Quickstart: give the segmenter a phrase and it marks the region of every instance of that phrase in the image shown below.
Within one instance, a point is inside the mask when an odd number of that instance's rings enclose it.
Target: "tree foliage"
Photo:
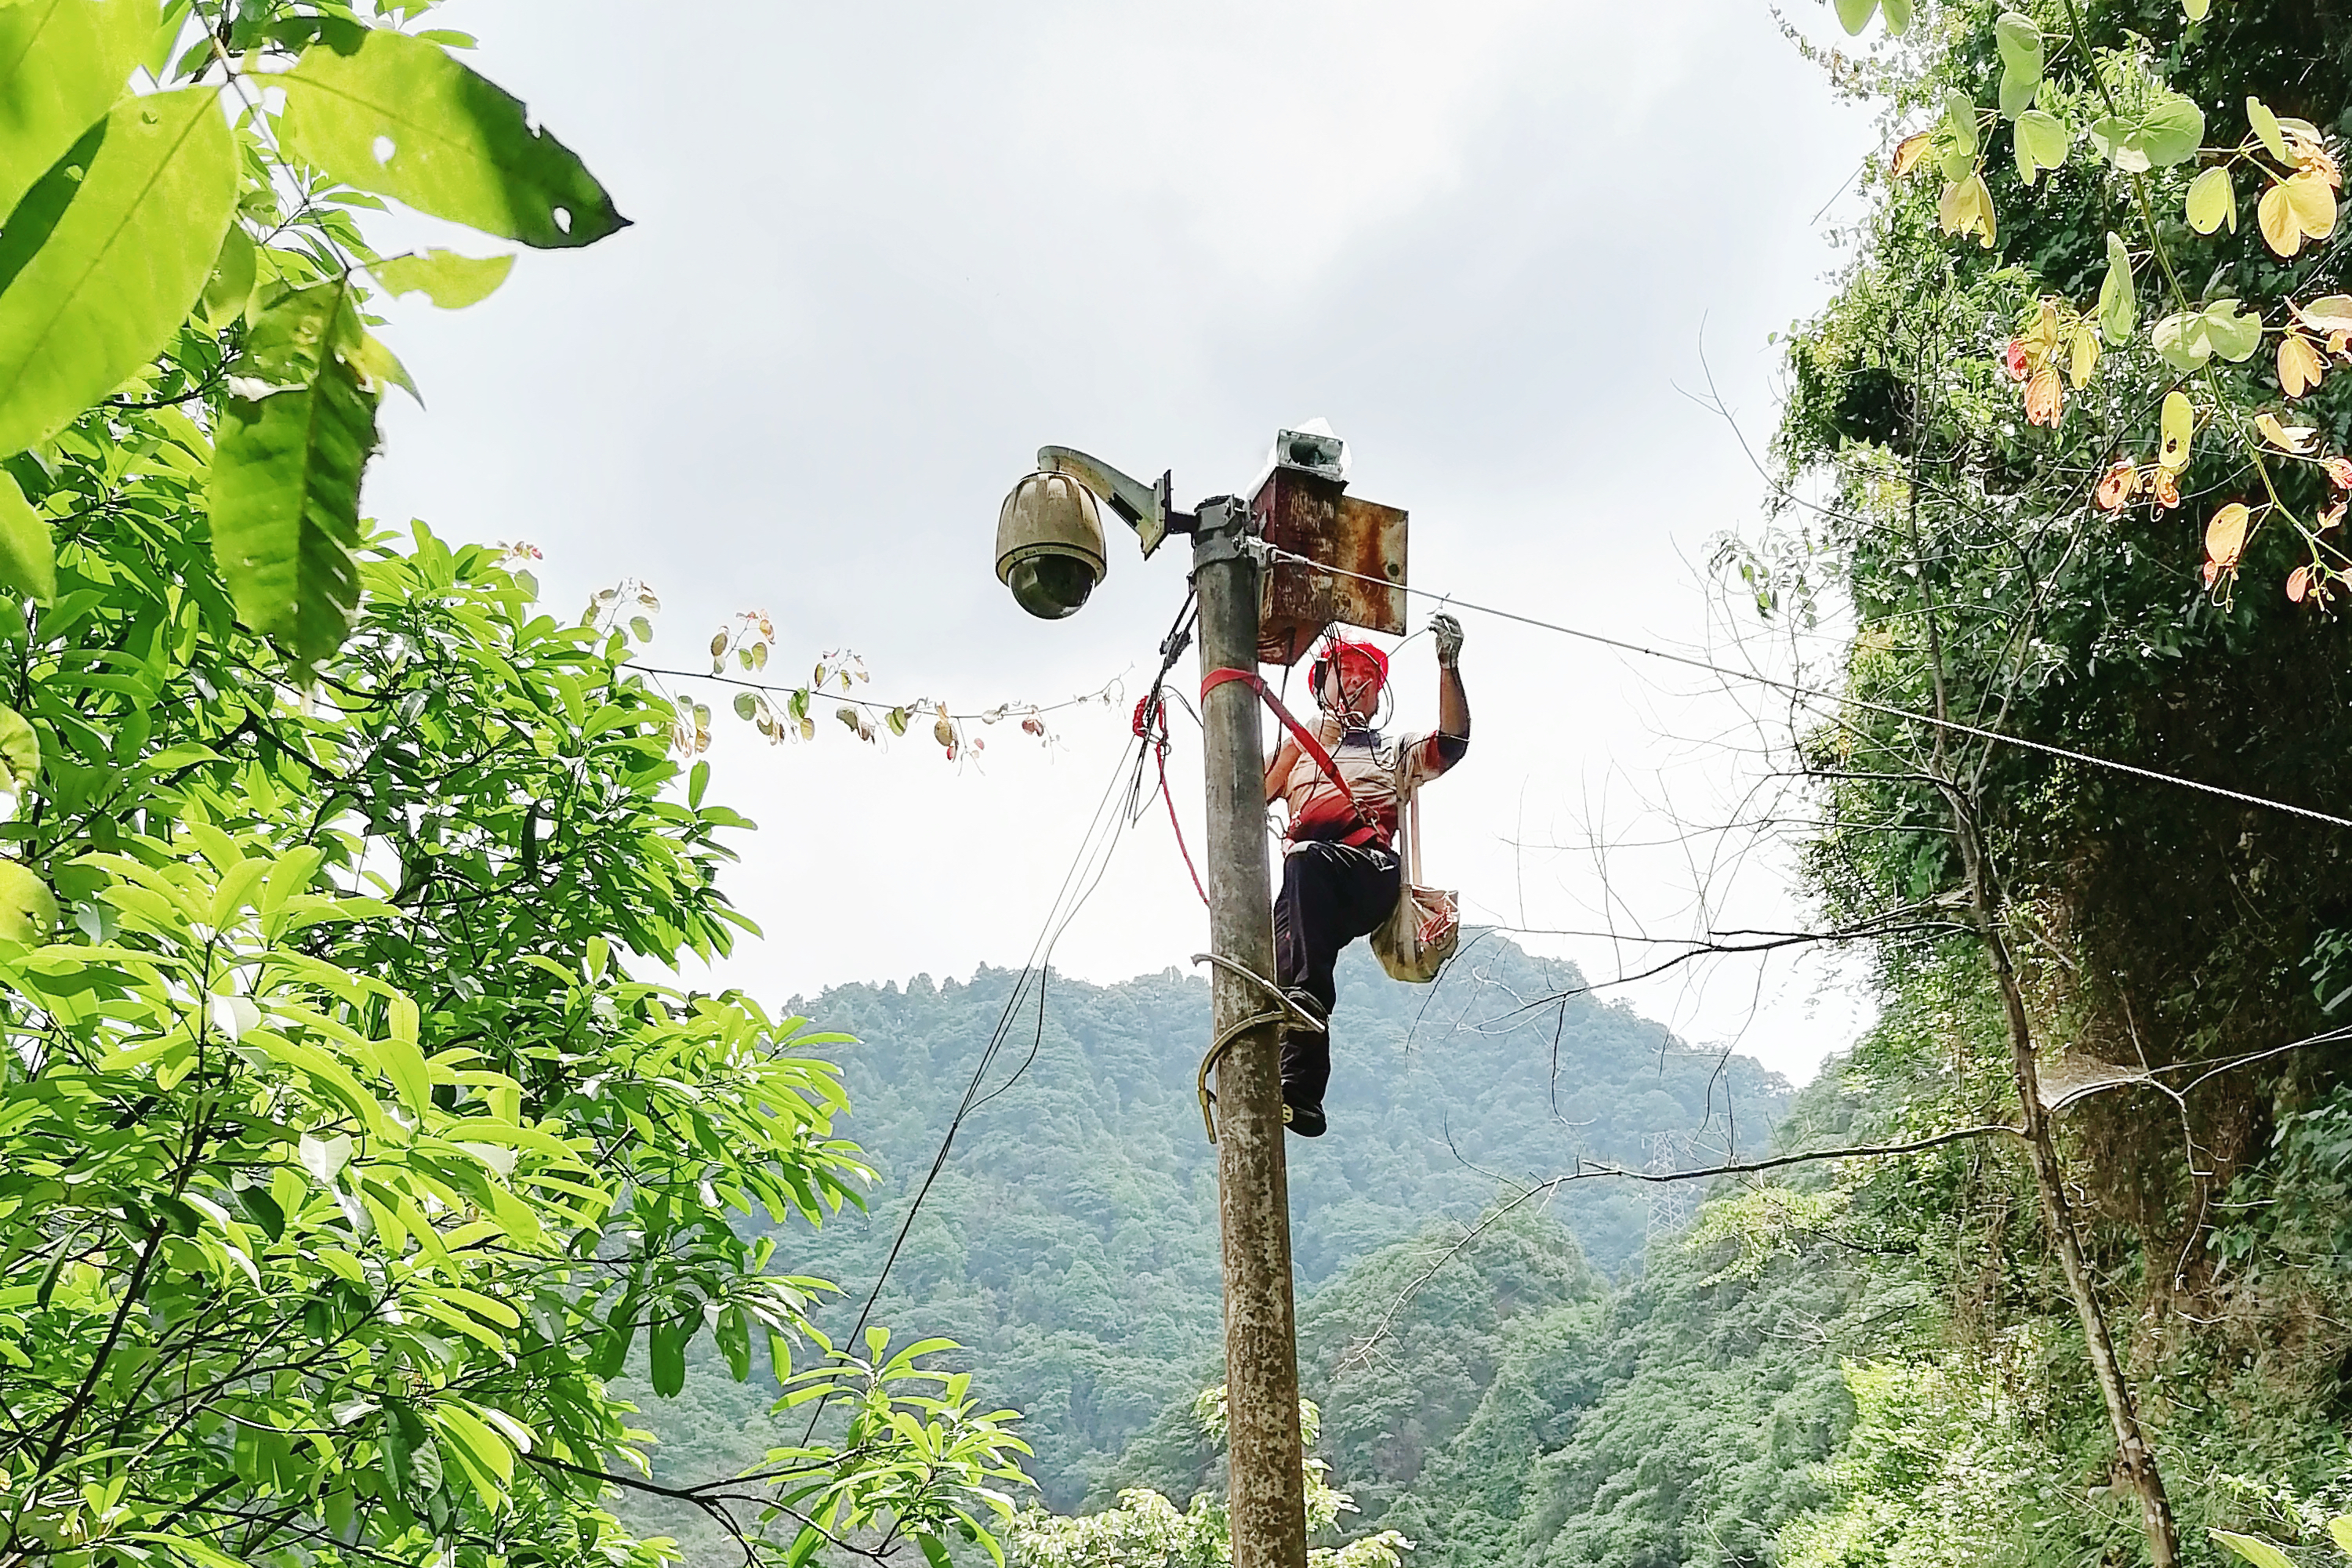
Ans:
[[[818,1416],[751,1482],[714,1477],[678,1490],[776,1559],[987,1537],[1022,1446],[927,1341],[832,1345],[811,1319],[824,1286],[738,1222],[820,1222],[858,1201],[871,1172],[833,1126],[846,1103],[826,1035],[737,993],[701,994],[635,977],[725,952],[748,926],[715,886],[738,816],[704,799],[708,765],[682,773],[681,714],[630,662],[631,637],[600,612],[571,626],[539,612],[522,552],[377,535],[359,506],[381,396],[408,376],[373,331],[367,279],[461,305],[496,286],[506,262],[377,255],[352,218],[384,195],[529,246],[585,245],[623,221],[581,162],[455,54],[463,36],[409,29],[427,7],[29,0],[0,9],[0,146],[13,205],[0,228],[0,769],[14,806],[0,844],[0,1563],[656,1563],[669,1547],[633,1537],[609,1509],[617,1487],[647,1485],[634,1406],[607,1387],[635,1352],[668,1394],[699,1339],[741,1379],[764,1362],[784,1403]]]

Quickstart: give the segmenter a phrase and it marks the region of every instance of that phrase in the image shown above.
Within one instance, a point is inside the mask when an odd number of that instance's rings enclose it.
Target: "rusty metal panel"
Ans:
[[[1310,653],[1318,635],[1335,622],[1398,636],[1406,630],[1407,512],[1345,494],[1340,482],[1297,468],[1278,468],[1252,500],[1261,531],[1269,544],[1359,575],[1339,575],[1289,562],[1276,563],[1262,580],[1260,662],[1288,666]]]

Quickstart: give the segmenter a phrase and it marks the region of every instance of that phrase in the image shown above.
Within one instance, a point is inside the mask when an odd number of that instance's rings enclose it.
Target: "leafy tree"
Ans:
[[[832,1125],[846,1103],[823,1036],[736,993],[700,995],[631,975],[725,952],[746,925],[714,885],[737,815],[704,801],[707,766],[676,787],[699,726],[643,682],[611,605],[570,626],[540,613],[517,554],[371,537],[357,499],[382,395],[407,377],[370,329],[368,286],[469,304],[504,278],[508,258],[377,255],[352,220],[383,196],[537,247],[590,244],[624,221],[577,159],[454,54],[463,36],[406,29],[428,6],[29,0],[0,8],[0,576],[14,601],[0,623],[0,765],[14,803],[0,888],[0,1563],[656,1563],[667,1548],[632,1538],[607,1508],[647,1439],[607,1383],[642,1344],[656,1392],[677,1391],[690,1342],[706,1336],[739,1378],[764,1357],[790,1403],[823,1415],[751,1480],[672,1489],[796,1565],[838,1541],[872,1554],[985,1535],[1022,1446],[934,1357],[945,1342],[829,1343],[809,1319],[822,1285],[732,1223],[753,1212],[819,1222],[857,1199],[869,1171]]]
[[[1181,1512],[1166,1496],[1141,1487],[1122,1491],[1116,1506],[1076,1519],[1030,1509],[1014,1517],[1009,1531],[1013,1562],[1023,1568],[1217,1568],[1233,1558],[1227,1506],[1203,1490]],[[1399,1568],[1414,1543],[1393,1531],[1381,1531],[1336,1547],[1317,1545],[1308,1552],[1309,1568]],[[1355,1511],[1353,1498],[1328,1483],[1327,1462],[1311,1457],[1307,1461],[1306,1505],[1308,1537],[1329,1533],[1344,1513]],[[1226,1436],[1225,1391],[1222,1385],[1203,1392],[1192,1405],[1192,1417],[1205,1438],[1220,1444]],[[1310,1449],[1318,1440],[1321,1415],[1313,1402],[1300,1401],[1301,1439]]]

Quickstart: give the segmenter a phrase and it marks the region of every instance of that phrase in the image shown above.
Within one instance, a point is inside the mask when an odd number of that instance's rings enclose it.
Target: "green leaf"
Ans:
[[[2215,165],[2201,172],[2190,184],[2186,196],[2186,217],[2193,230],[2200,234],[2212,235],[2226,220],[2233,230],[2235,226],[2234,193],[2229,171],[2225,165]]]
[[[40,763],[40,746],[37,732],[23,716],[11,709],[0,708],[0,790],[18,794],[37,779]]]
[[[2040,170],[2059,167],[2063,163],[2070,140],[2065,125],[2053,115],[2038,109],[2029,109],[2017,116],[2013,134],[2017,164],[2021,177],[2030,185],[2033,184]]]
[[[257,320],[244,366],[257,374],[232,382],[234,395],[226,405],[216,434],[211,492],[215,553],[240,616],[256,630],[282,639],[303,660],[316,662],[340,647],[358,602],[359,493],[362,471],[375,445],[377,395],[368,389],[338,344],[349,333],[347,295],[340,284],[328,284],[291,295]],[[281,379],[308,372],[308,381],[288,384]]]
[[[2003,65],[1999,98],[2002,114],[2013,120],[2031,106],[2042,80],[2044,61],[2042,38],[2039,28],[2030,18],[2013,12],[2005,12],[1995,21],[1995,39]]]
[[[930,1568],[953,1568],[952,1561],[945,1546],[933,1535],[926,1531],[915,1535],[916,1542]]]
[[[754,693],[746,690],[737,692],[732,704],[734,710],[739,719],[749,721],[753,718],[757,710],[757,699]]]
[[[552,136],[530,125],[525,105],[431,42],[384,29],[368,29],[355,37],[340,30],[306,50],[295,68],[270,79],[287,92],[284,134],[289,150],[347,184],[393,197],[425,213],[539,247],[583,247],[614,232],[627,223],[582,162]]]
[[[74,151],[90,147],[85,175],[74,185],[62,166],[52,170],[21,205],[43,204],[37,222],[10,224],[0,241],[0,455],[13,454],[45,439],[111,391],[168,343],[197,300],[220,250],[236,195],[236,153],[214,89],[197,88],[133,99],[119,106]]]
[[[2332,1517],[2327,1521],[2326,1527],[2331,1538],[2342,1552],[2352,1557],[2352,1514]]]
[[[1877,8],[1878,0],[1836,0],[1836,12],[1842,26],[1849,36],[1859,36]]]
[[[2289,165],[2293,163],[2277,118],[2270,109],[2258,99],[2250,96],[2245,102],[2250,124],[2265,150],[2279,163]]]
[[[2189,373],[2201,369],[2212,355],[2212,346],[2204,330],[2203,316],[2199,312],[2177,312],[2158,321],[2152,331],[2152,341],[2159,354],[2177,369]]]
[[[471,258],[454,251],[436,248],[376,263],[370,270],[379,282],[395,297],[421,291],[438,308],[451,310],[467,307],[491,295],[507,279],[515,259],[511,254],[487,258]]]
[[[2260,345],[2263,327],[2258,314],[2239,310],[2236,299],[2223,299],[2208,305],[2203,313],[2206,334],[2214,353],[2229,362],[2241,363],[2251,357]]]
[[[1906,32],[1913,14],[1913,0],[1880,0],[1880,9],[1890,33],[1899,36]]]
[[[2210,1535],[2228,1549],[2257,1568],[2297,1568],[2293,1560],[2277,1545],[2263,1538],[2218,1529],[2210,1529]]]
[[[649,1334],[649,1368],[655,1392],[662,1397],[674,1397],[682,1390],[685,1373],[685,1352],[701,1316],[697,1312],[662,1321],[653,1325]]]
[[[155,0],[24,0],[0,9],[0,215],[12,211],[28,189],[126,90],[129,75],[142,58],[158,22]]]
[[[720,1312],[715,1326],[716,1341],[726,1358],[731,1375],[736,1382],[745,1382],[750,1376],[751,1354],[748,1321],[741,1307],[730,1304]]]
[[[1955,88],[1946,91],[1944,123],[1952,134],[1955,150],[1963,157],[1973,160],[1979,150],[1977,107],[1969,96]]]
[[[26,499],[13,477],[0,469],[0,585],[15,590],[46,605],[53,602],[56,591],[54,539],[48,522]]]
[[[58,922],[58,909],[52,892],[41,879],[20,863],[11,860],[0,860],[0,939],[30,944],[43,940]]]
[[[2183,0],[2185,16],[2192,23],[2203,20],[2210,12],[2210,0]]]
[[[2106,237],[2108,266],[2098,297],[2097,311],[2100,334],[2108,348],[2119,347],[2130,338],[2137,323],[2137,300],[2128,250],[2120,237],[2111,231]]]
[[[203,289],[202,300],[207,314],[220,321],[244,312],[249,303],[257,279],[256,246],[241,226],[232,223],[224,237],[223,245]]]
[[[2105,116],[2094,122],[2089,132],[2095,144],[2121,172],[2138,173],[2174,166],[2194,156],[2201,144],[2204,128],[2203,114],[2192,100],[2168,91],[2159,91],[2146,109],[2136,116]]]

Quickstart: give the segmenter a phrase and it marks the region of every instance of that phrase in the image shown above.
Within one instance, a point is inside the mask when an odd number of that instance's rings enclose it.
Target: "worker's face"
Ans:
[[[1360,719],[1369,718],[1378,703],[1381,685],[1379,675],[1357,659],[1335,658],[1326,663],[1322,686],[1317,696],[1326,712]]]

